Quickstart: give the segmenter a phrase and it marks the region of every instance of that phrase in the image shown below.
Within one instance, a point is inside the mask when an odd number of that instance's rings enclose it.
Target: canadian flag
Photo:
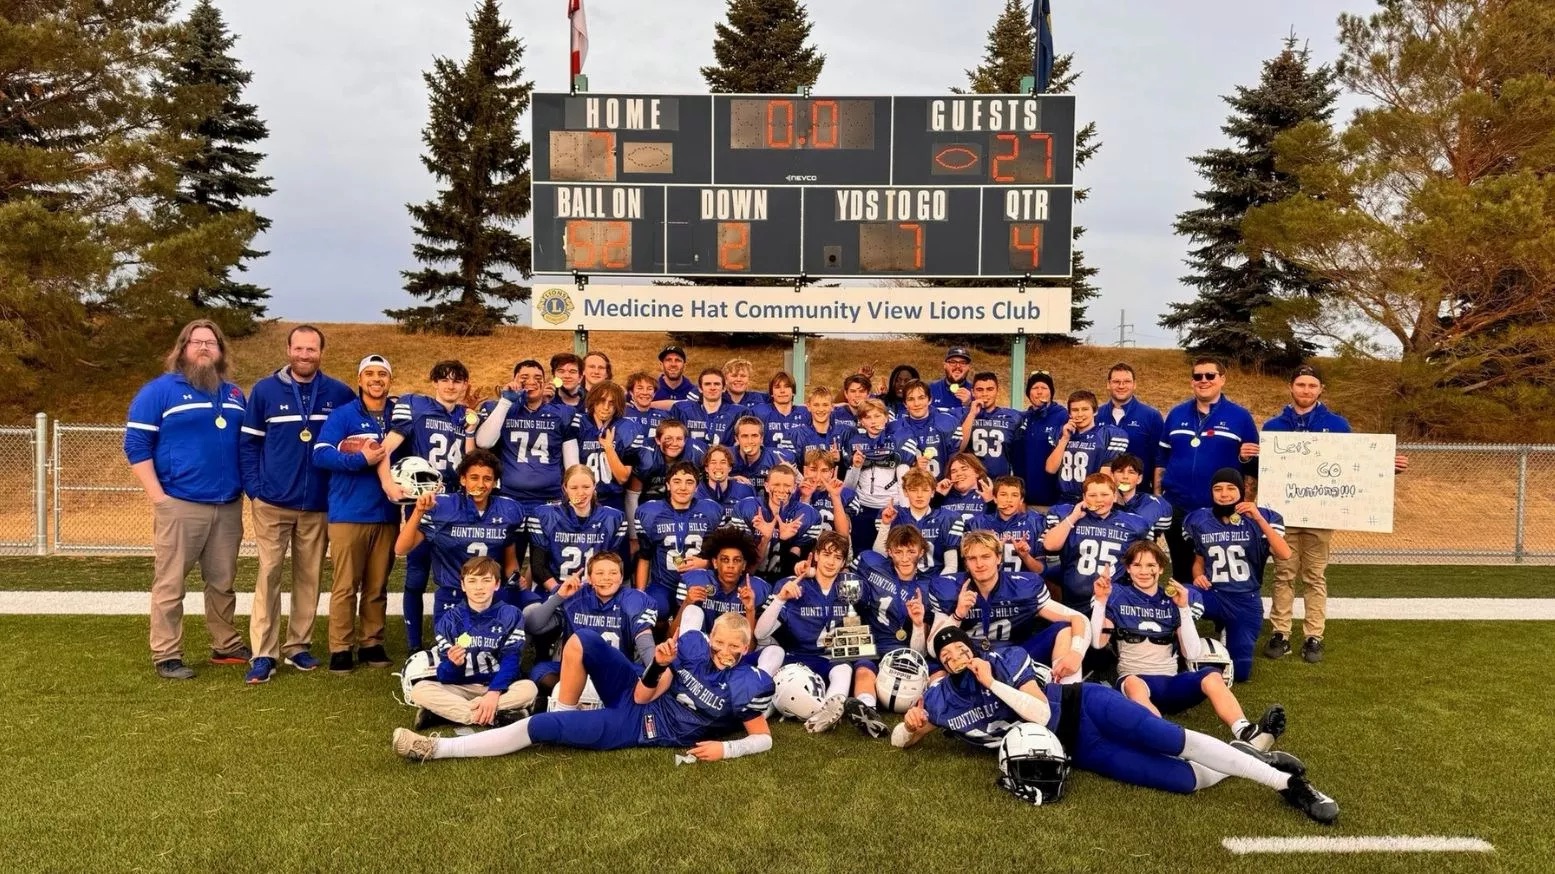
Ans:
[[[588,35],[586,18],[582,0],[568,0],[568,16],[570,24],[571,48],[571,76],[581,75],[588,50]]]

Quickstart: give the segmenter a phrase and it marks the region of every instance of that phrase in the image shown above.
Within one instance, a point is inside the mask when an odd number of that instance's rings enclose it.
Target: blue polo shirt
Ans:
[[[241,497],[242,485],[239,463],[239,436],[247,405],[242,391],[235,383],[223,382],[213,394],[191,386],[181,373],[166,373],[143,386],[129,405],[123,448],[130,464],[153,460],[157,478],[166,494],[176,499],[203,504],[226,504]]]
[[[1222,395],[1204,416],[1198,413],[1196,400],[1192,399],[1175,406],[1165,418],[1158,463],[1164,470],[1162,494],[1176,510],[1184,512],[1212,505],[1210,484],[1215,472],[1226,467],[1241,469],[1240,449],[1243,442],[1258,442],[1258,429],[1249,411]]]

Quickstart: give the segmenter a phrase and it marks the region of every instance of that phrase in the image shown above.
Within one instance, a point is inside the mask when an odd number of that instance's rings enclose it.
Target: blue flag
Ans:
[[[1055,56],[1052,33],[1050,0],[1033,0],[1032,25],[1036,32],[1036,44],[1034,54],[1032,74],[1035,80],[1037,93],[1045,93],[1049,87]]]

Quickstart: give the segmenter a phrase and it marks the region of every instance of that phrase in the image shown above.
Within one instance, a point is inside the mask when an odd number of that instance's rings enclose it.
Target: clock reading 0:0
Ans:
[[[911,272],[924,270],[924,234],[922,224],[917,222],[895,223],[859,223],[859,268],[861,272]]]
[[[568,220],[563,231],[567,270],[629,270],[632,263],[632,227],[629,221]]]
[[[874,149],[874,102],[866,100],[845,100],[778,98],[774,99],[735,99],[730,102],[730,149],[796,149]]]

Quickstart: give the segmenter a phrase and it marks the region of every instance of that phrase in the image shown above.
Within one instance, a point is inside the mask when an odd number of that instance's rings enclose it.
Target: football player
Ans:
[[[924,536],[925,548],[920,560],[920,569],[929,573],[955,573],[958,566],[957,550],[962,539],[963,529],[960,516],[952,511],[930,506],[935,493],[933,478],[919,467],[905,473],[902,480],[902,491],[907,506],[891,505],[882,510],[878,520],[876,536],[872,546],[873,551],[885,554],[889,531],[897,526],[909,525],[918,529]]]
[[[655,439],[658,423],[668,416],[667,411],[653,406],[653,397],[656,386],[655,378],[643,371],[637,371],[627,377],[625,388],[629,400],[624,410],[624,417],[634,422],[647,440]]]
[[[936,480],[941,476],[950,455],[960,450],[963,442],[959,416],[931,407],[928,387],[920,381],[913,381],[904,390],[904,411],[890,426],[897,436],[905,461],[925,469]]]
[[[1140,517],[1150,524],[1152,538],[1163,536],[1170,525],[1172,513],[1171,506],[1162,498],[1140,488],[1144,481],[1142,460],[1129,453],[1125,453],[1113,459],[1109,466],[1110,471],[1119,493],[1117,509]]]
[[[1005,570],[1040,574],[1044,572],[1042,537],[1046,529],[1045,520],[1041,515],[1027,508],[1023,484],[1018,476],[1002,476],[993,481],[993,512],[984,513],[965,520],[963,527],[966,531],[981,530],[991,532],[1003,545],[1001,565]]]
[[[703,458],[702,469],[705,479],[697,487],[696,498],[710,500],[722,507],[726,520],[741,500],[756,496],[755,490],[747,483],[730,479],[734,461],[734,452],[729,446],[716,446],[708,449]]]
[[[1003,571],[1001,543],[990,531],[971,531],[961,541],[965,573],[935,578],[928,585],[930,607],[938,614],[934,626],[953,625],[963,629],[986,648],[1015,644],[1040,662],[1051,667],[1053,677],[1061,682],[1079,682],[1083,655],[1089,647],[1088,622],[1084,615],[1050,599],[1042,578],[1029,573]]]
[[[895,504],[901,495],[901,479],[909,469],[894,432],[888,428],[887,409],[882,401],[870,398],[863,401],[858,430],[847,448],[850,465],[844,476],[844,484],[857,490],[860,509],[851,521],[851,539],[856,551],[860,553],[872,547],[880,514],[885,507]]]
[[[1167,558],[1163,549],[1152,541],[1137,541],[1122,555],[1130,584],[1114,588],[1105,574],[1097,577],[1091,615],[1092,646],[1099,649],[1114,643],[1118,654],[1118,690],[1158,715],[1181,713],[1208,699],[1216,714],[1231,730],[1235,739],[1257,744],[1259,736],[1268,735],[1261,748],[1266,749],[1286,730],[1284,707],[1271,705],[1257,724],[1248,721],[1219,665],[1209,665],[1182,672],[1178,671],[1178,655],[1191,665],[1198,661],[1205,647],[1195,625],[1204,608],[1196,589],[1171,582],[1163,591],[1159,583]]]
[[[601,504],[624,511],[627,485],[644,446],[645,438],[634,422],[624,417],[625,392],[613,383],[606,381],[595,386],[586,393],[583,406],[571,426],[579,442],[579,461],[593,471],[598,482],[597,495]]]
[[[624,585],[624,565],[619,555],[612,552],[599,552],[589,558],[583,579],[575,572],[553,586],[547,585],[549,595],[543,603],[527,609],[524,614],[526,632],[530,637],[543,636],[554,640],[559,633],[564,640],[583,631],[599,636],[604,642],[644,667],[651,660],[654,649],[653,631],[659,617],[648,594]],[[536,661],[530,675],[543,695],[550,696],[548,708],[553,711],[575,709],[582,686],[564,691],[572,694],[550,695],[561,677],[560,661]]]
[[[534,683],[521,677],[520,665],[525,641],[522,614],[517,606],[496,600],[500,580],[498,562],[482,555],[467,559],[458,571],[463,595],[434,621],[436,677],[415,682],[408,700],[418,708],[415,727],[418,731],[430,724],[429,713],[458,725],[493,725],[504,715],[514,716],[532,706],[538,692]]]
[[[678,597],[680,607],[671,634],[677,636],[683,629],[699,629],[710,632],[715,621],[723,615],[734,614],[745,619],[753,635],[759,617],[758,612],[771,596],[772,588],[767,581],[748,572],[756,563],[755,545],[749,536],[731,527],[723,527],[709,534],[703,543],[704,552],[712,563],[710,570],[691,570],[682,574]],[[757,646],[745,658],[745,663],[757,665],[770,676],[774,676],[783,663],[785,654],[782,647],[769,643]]]
[[[504,755],[539,742],[601,751],[638,746],[689,747],[686,755],[698,761],[714,761],[765,752],[773,745],[765,715],[772,702],[773,680],[757,668],[739,664],[751,643],[749,629],[740,617],[732,615],[717,619],[710,635],[693,628],[658,646],[648,667],[639,668],[597,634],[583,632],[570,641],[563,655],[568,684],[582,688],[585,676],[592,681],[605,707],[600,710],[543,713],[504,727],[459,738],[431,738],[400,728],[394,732],[392,746],[397,754],[415,760]],[[736,740],[716,741],[702,738],[726,736],[743,724],[747,736]]]
[[[893,368],[884,391],[879,398],[886,406],[888,414],[893,421],[905,413],[905,391],[908,384],[920,380],[919,371],[911,365],[901,364]]]
[[[635,587],[651,595],[662,622],[675,614],[677,589],[681,586],[681,575],[689,571],[706,569],[710,564],[701,551],[702,540],[723,520],[723,509],[716,502],[696,498],[697,474],[695,467],[687,462],[678,462],[672,466],[667,479],[667,499],[650,501],[641,506],[634,521],[634,530],[640,547],[636,561]]]
[[[1224,628],[1237,679],[1251,678],[1254,650],[1263,620],[1260,592],[1264,566],[1271,555],[1279,560],[1289,559],[1291,552],[1283,537],[1284,523],[1280,513],[1243,499],[1243,475],[1238,468],[1228,467],[1216,472],[1211,481],[1211,506],[1190,512],[1183,523],[1183,531],[1194,551],[1192,584],[1203,592],[1204,616]]]
[[[811,449],[822,449],[831,455],[834,467],[842,462],[842,454],[857,429],[856,424],[842,421],[834,414],[833,395],[830,389],[824,386],[816,386],[808,389],[805,408],[809,418],[806,424],[790,431],[789,435],[796,460],[803,460]]]
[[[888,728],[877,711],[876,684],[880,659],[903,647],[926,652],[927,618],[925,587],[931,577],[918,565],[927,545],[921,532],[911,525],[893,527],[886,540],[884,554],[869,549],[855,559],[855,568],[863,584],[859,605],[861,613],[866,617],[874,640],[877,658],[854,661],[853,695],[844,701],[844,715],[862,732],[876,738],[883,736]]]
[[[470,387],[468,369],[459,360],[444,360],[433,365],[428,379],[434,386],[434,395],[404,394],[395,400],[390,413],[390,431],[383,442],[387,455],[377,466],[378,479],[390,500],[403,503],[407,497],[392,477],[392,464],[405,457],[416,456],[426,460],[443,476],[445,492],[457,491],[461,479],[458,471],[476,416],[462,404]],[[395,553],[407,556],[402,608],[408,645],[412,651],[422,649],[424,598],[433,564],[431,546]],[[459,579],[455,575],[446,580],[457,596]],[[407,518],[400,531],[414,530],[415,524]]]
[[[891,735],[894,747],[911,747],[938,727],[978,747],[998,748],[1006,732],[1020,722],[1036,723],[1055,733],[1074,765],[1124,783],[1186,794],[1211,786],[1232,775],[1275,789],[1286,802],[1322,825],[1337,822],[1339,806],[1307,781],[1305,764],[1287,752],[1264,752],[1239,740],[1230,745],[1163,719],[1109,687],[1095,683],[1067,684],[1045,683],[1027,654],[1015,649],[999,649],[980,656],[975,643],[961,629],[950,627],[936,631],[931,645],[949,674],[931,683],[919,707],[912,708]]]
[[[735,426],[736,445],[731,477],[748,484],[759,494],[764,490],[767,476],[774,467],[789,462],[786,450],[765,446],[765,426],[761,420],[751,415],[740,416]]]
[[[549,361],[552,378],[551,385],[554,392],[553,401],[576,409],[582,402],[584,394],[582,368],[583,360],[573,353],[564,352],[553,355]]]
[[[1094,473],[1083,481],[1083,501],[1075,504],[1057,504],[1047,513],[1043,545],[1048,554],[1058,556],[1061,575],[1061,598],[1066,605],[1078,610],[1089,612],[1093,580],[1105,570],[1115,583],[1121,582],[1124,570],[1118,560],[1124,549],[1133,541],[1147,539],[1151,536],[1151,526],[1143,518],[1116,509],[1118,494],[1116,484],[1107,473]]]
[[[632,492],[638,492],[643,500],[663,500],[666,496],[666,479],[669,467],[684,460],[700,467],[706,448],[700,443],[689,439],[685,424],[677,419],[668,418],[661,421],[658,426],[654,445],[645,448],[639,455],[639,461],[633,482],[628,485],[627,508],[635,513],[636,503],[632,498]]]
[[[993,486],[986,470],[976,456],[968,452],[959,452],[951,456],[947,468],[947,476],[936,484],[937,504],[939,508],[951,512],[964,520],[984,513],[993,497]]]
[[[1057,439],[1045,462],[1045,472],[1057,476],[1061,499],[1071,502],[1080,501],[1086,477],[1103,470],[1112,459],[1128,450],[1128,434],[1115,426],[1099,422],[1096,418],[1098,403],[1095,393],[1085,390],[1072,392],[1068,400],[1069,419],[1059,431]]]
[[[842,399],[834,408],[833,418],[851,434],[858,426],[864,403],[872,397],[873,385],[870,377],[861,373],[855,373],[845,378],[842,385]]]
[[[698,376],[699,396],[698,400],[686,400],[675,403],[668,415],[685,423],[690,439],[709,446],[732,443],[734,422],[746,413],[746,408],[724,398],[724,378],[722,372],[715,368],[707,368]]]
[[[1055,390],[1053,378],[1046,370],[1033,371],[1026,381],[1026,396],[1029,406],[1022,416],[1017,442],[1017,449],[1013,454],[1014,473],[1023,479],[1026,489],[1026,499],[1031,507],[1043,513],[1059,500],[1057,475],[1046,472],[1046,462],[1058,440],[1058,434],[1070,418],[1066,407],[1053,402]]]
[[[837,465],[830,451],[819,447],[813,447],[805,451],[803,477],[799,485],[800,499],[814,507],[819,515],[823,527],[847,536],[851,536],[851,520],[861,507],[856,491],[842,483],[836,476]]]
[[[564,482],[565,500],[558,504],[540,505],[528,514],[528,531],[531,544],[531,578],[537,587],[543,584],[545,592],[553,591],[560,580],[579,573],[593,556],[606,553],[618,555],[624,563],[627,528],[623,512],[597,504],[593,472],[582,465],[574,465],[568,469]]]
[[[1014,409],[998,406],[999,381],[994,372],[979,372],[972,379],[972,401],[967,406],[961,429],[965,438],[962,449],[970,452],[979,459],[991,479],[1012,473],[1012,456],[1020,435],[1022,415]]]
[[[769,398],[766,394],[749,388],[754,366],[748,359],[736,358],[726,362],[722,369],[725,380],[725,399],[732,403],[751,409],[767,402]]]
[[[585,392],[604,382],[613,380],[613,365],[608,355],[599,351],[591,351],[582,358],[583,385]]]
[[[768,472],[764,497],[743,499],[736,507],[729,520],[730,524],[756,538],[759,559],[758,572],[775,578],[792,575],[796,564],[808,553],[822,531],[821,518],[815,508],[799,499],[797,488],[798,472],[789,464],[781,461]]]
[[[405,556],[426,543],[436,585],[433,614],[435,626],[437,618],[462,600],[463,566],[473,557],[489,557],[499,565],[502,580],[514,580],[514,591],[502,593],[504,600],[522,607],[515,578],[519,563],[514,543],[524,530],[526,520],[523,510],[514,500],[494,494],[499,463],[493,453],[476,448],[461,461],[458,471],[462,492],[440,494],[424,493],[417,499],[393,546],[396,555]]]
[[[769,382],[768,401],[751,409],[751,413],[763,423],[765,430],[765,444],[792,458],[799,458],[795,432],[812,424],[812,416],[808,409],[795,404],[796,384],[793,378],[785,372],[777,372]]]
[[[804,726],[812,733],[830,730],[843,715],[853,675],[853,666],[845,662],[832,663],[827,654],[828,641],[833,629],[851,613],[852,605],[838,596],[844,580],[858,586],[858,577],[847,569],[849,540],[836,532],[821,532],[802,575],[788,577],[775,584],[776,593],[763,610],[756,627],[756,638],[772,638],[785,650],[785,663],[801,663],[827,680],[826,690]]]
[[[537,360],[527,359],[515,365],[513,378],[496,401],[481,405],[483,420],[476,430],[475,443],[480,448],[493,449],[501,460],[500,493],[518,501],[530,513],[536,505],[562,499],[562,472],[579,462],[577,442],[573,426],[575,410],[565,405],[548,403],[543,368]]]

